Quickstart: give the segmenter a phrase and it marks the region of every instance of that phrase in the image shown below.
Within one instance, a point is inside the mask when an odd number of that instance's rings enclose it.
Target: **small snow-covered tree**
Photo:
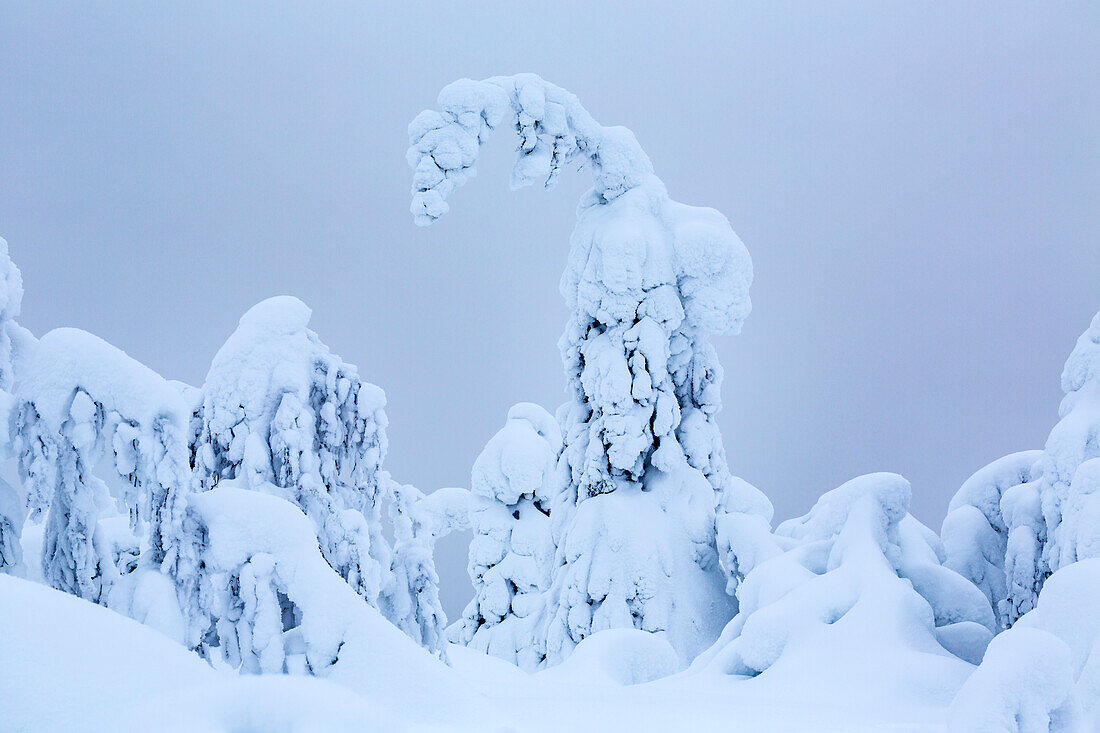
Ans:
[[[561,447],[561,434],[554,417],[536,404],[520,403],[510,408],[505,426],[492,437],[474,463],[471,478],[470,524],[475,534],[470,544],[468,569],[476,594],[465,610],[464,617],[448,630],[453,641],[502,658],[531,672],[541,661],[542,641],[537,638],[536,627],[542,596],[549,587],[553,558],[553,546],[548,509],[555,490],[555,466]]]
[[[308,327],[311,311],[300,299],[284,296],[267,299],[249,310],[214,359],[204,385],[201,418],[194,458],[200,483],[207,489],[226,479],[239,478],[256,490],[271,490],[299,506],[314,523],[324,558],[370,603],[377,606],[383,573],[390,565],[389,549],[381,533],[381,465],[387,447],[384,392],[360,379],[356,368],[333,354]]]
[[[433,554],[435,535],[418,508],[418,503],[424,500],[422,492],[410,485],[400,485],[387,476],[385,480],[390,495],[389,511],[394,530],[394,544],[388,581],[382,592],[381,611],[399,628],[413,639],[432,652],[441,652],[443,641],[443,630],[447,622],[439,598],[438,588],[439,580],[435,567]]]
[[[196,565],[192,538],[180,529],[190,480],[187,452],[187,409],[176,388],[148,368],[93,335],[74,329],[55,329],[34,344],[21,370],[16,393],[17,404],[11,425],[13,443],[33,513],[49,509],[44,541],[43,576],[53,587],[105,604],[112,584],[135,567],[132,561],[138,536],[145,536],[142,555],[150,567],[164,570],[186,588],[193,582]],[[104,482],[91,473],[93,468],[104,455],[110,455],[113,470],[126,482],[120,494],[113,498]],[[100,518],[116,514],[116,501],[128,518],[129,532],[109,532],[100,526]]]
[[[999,629],[1006,629],[1031,608],[1038,590],[1036,586],[1037,566],[1046,531],[1040,507],[1038,481],[1042,474],[1043,451],[1033,450],[1008,455],[979,470],[964,483],[952,499],[941,532],[946,553],[945,565],[968,579],[983,591],[997,615]]]
[[[996,629],[992,611],[984,595],[966,579],[942,565],[942,549],[935,534],[907,514],[911,493],[909,483],[899,475],[882,473],[858,477],[823,495],[807,515],[779,525],[770,546],[756,552],[768,557],[750,570],[738,588],[739,611],[716,644],[696,660],[693,669],[752,676],[768,671],[771,676],[804,675],[807,668],[829,669],[830,677],[859,685],[869,682],[887,689],[937,685],[950,678],[961,682],[970,670],[947,652],[976,664]]]
[[[332,570],[320,552],[313,522],[292,502],[278,497],[278,487],[259,488],[242,478],[224,478],[217,487],[191,496],[187,512],[204,536],[197,608],[204,630],[198,650],[217,666],[226,665],[245,673],[333,675],[338,661],[350,667],[353,675],[383,675],[408,685],[422,684],[436,675],[436,662],[385,619]]]
[[[14,399],[11,393],[14,381],[14,352],[13,335],[15,342],[25,342],[29,339],[15,321],[20,311],[23,292],[20,271],[9,257],[7,241],[0,237],[0,462],[6,462],[11,456],[11,446],[9,426]],[[22,550],[20,540],[25,515],[22,497],[8,484],[0,478],[0,573],[23,574]]]
[[[712,639],[731,611],[715,543],[715,507],[730,478],[716,424],[721,373],[709,336],[739,329],[750,308],[751,260],[721,213],[673,202],[629,129],[599,125],[570,93],[531,74],[454,82],[439,94],[440,111],[424,111],[411,123],[408,159],[414,173],[412,212],[418,224],[429,224],[449,210],[445,198],[473,174],[479,147],[496,127],[507,124],[519,132],[520,142],[512,177],[513,188],[538,182],[553,186],[561,166],[573,159],[593,167],[596,184],[582,199],[561,289],[572,314],[560,344],[572,399],[557,413],[564,432],[559,488],[550,509],[557,553],[555,579],[548,593],[546,659],[556,663],[584,637],[602,628],[629,627],[666,632],[683,660],[689,659]]]
[[[1093,557],[1100,548],[1100,528],[1093,523],[1100,511],[1095,505],[1100,499],[1095,492],[1099,487],[1096,467],[1085,465],[1100,457],[1100,313],[1096,313],[1088,329],[1082,334],[1067,361],[1061,378],[1064,395],[1059,411],[1060,421],[1052,430],[1046,444],[1041,493],[1043,515],[1046,519],[1049,542],[1043,553],[1049,573],[1085,557]]]
[[[1100,430],[1100,312],[1076,344],[1065,365],[1061,379],[1064,395],[1059,411],[1060,420],[1051,431],[1043,451],[1030,451],[1006,456],[975,474],[957,493],[942,530],[949,554],[949,564],[980,585],[990,599],[1005,598],[997,607],[1002,627],[1008,627],[1034,607],[1048,575],[1083,558],[1100,556]],[[998,567],[1004,570],[1004,591],[997,576]]]
[[[15,318],[20,314],[23,291],[21,272],[9,257],[8,243],[0,236],[0,390],[11,393],[14,380],[14,358],[19,346],[27,342],[29,335],[16,323]]]

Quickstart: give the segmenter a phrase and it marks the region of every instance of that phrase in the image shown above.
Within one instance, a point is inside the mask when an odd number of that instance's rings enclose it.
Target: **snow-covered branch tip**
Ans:
[[[496,128],[509,121],[519,135],[517,158],[510,177],[513,189],[539,182],[549,189],[555,185],[561,165],[579,159],[580,167],[590,164],[595,172],[595,194],[609,202],[653,174],[652,164],[629,129],[616,126],[606,128],[595,121],[575,95],[530,73],[479,80],[461,79],[445,87],[438,96],[439,110],[423,110],[409,125],[410,145],[406,159],[414,171],[411,211],[417,224],[427,226],[448,212],[447,197],[475,174],[479,150]]]

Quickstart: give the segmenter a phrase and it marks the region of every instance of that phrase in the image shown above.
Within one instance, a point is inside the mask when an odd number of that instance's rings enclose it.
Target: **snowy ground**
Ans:
[[[804,668],[802,685],[788,676],[780,686],[765,675],[752,680],[716,675],[680,675],[636,685],[621,684],[667,671],[668,647],[635,631],[604,632],[585,644],[562,666],[530,676],[503,662],[457,646],[448,649],[453,670],[444,668],[421,688],[398,695],[377,681],[352,674],[338,675],[339,683],[324,679],[276,676],[241,676],[214,669],[161,634],[109,610],[35,583],[0,575],[0,660],[19,660],[19,673],[6,674],[0,693],[0,730],[15,732],[169,730],[252,731],[374,730],[655,731],[719,729],[734,723],[753,731],[943,730],[952,689],[944,697],[921,706],[898,704],[899,694],[869,680],[861,688],[829,677],[829,669]],[[393,658],[393,667],[408,663],[406,658]],[[477,693],[467,685],[476,680]]]

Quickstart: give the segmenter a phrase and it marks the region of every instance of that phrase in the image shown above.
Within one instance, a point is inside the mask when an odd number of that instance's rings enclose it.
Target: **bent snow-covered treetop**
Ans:
[[[409,126],[410,147],[406,157],[414,172],[412,212],[418,225],[429,225],[449,211],[446,197],[475,174],[480,144],[484,144],[496,128],[509,121],[521,137],[510,185],[515,189],[541,181],[547,188],[554,187],[561,165],[577,159],[594,167],[596,193],[607,202],[641,183],[654,169],[629,128],[602,126],[593,119],[575,95],[530,73],[479,80],[461,79],[447,86],[438,94],[439,111],[423,110]]]

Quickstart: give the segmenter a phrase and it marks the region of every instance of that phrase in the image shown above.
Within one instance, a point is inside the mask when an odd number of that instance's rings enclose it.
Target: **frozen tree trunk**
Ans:
[[[545,605],[546,639],[538,653],[548,662],[558,662],[583,638],[600,629],[627,626],[666,634],[684,661],[708,645],[734,609],[716,547],[715,509],[731,480],[714,417],[720,406],[721,371],[708,336],[738,330],[750,309],[751,260],[722,214],[673,202],[629,129],[597,124],[575,96],[531,74],[477,81],[463,80],[446,87],[439,96],[440,112],[424,111],[411,123],[408,161],[415,171],[412,210],[418,224],[429,224],[449,210],[445,198],[473,174],[479,147],[496,127],[510,124],[521,137],[511,185],[554,184],[561,165],[575,159],[593,167],[596,185],[582,198],[561,290],[572,313],[560,346],[572,399],[557,412],[564,436],[556,495],[550,506],[557,565]]]

